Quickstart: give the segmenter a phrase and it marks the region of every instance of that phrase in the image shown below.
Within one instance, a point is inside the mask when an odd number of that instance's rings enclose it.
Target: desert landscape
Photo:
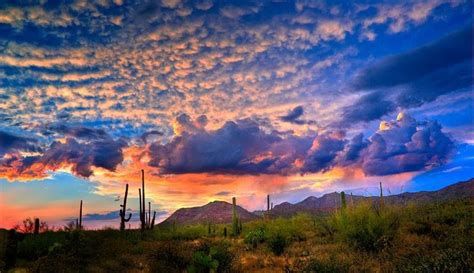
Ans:
[[[19,0],[0,1],[0,273],[59,272],[122,272],[169,273],[272,272],[474,273],[474,44],[473,1],[463,0]]]

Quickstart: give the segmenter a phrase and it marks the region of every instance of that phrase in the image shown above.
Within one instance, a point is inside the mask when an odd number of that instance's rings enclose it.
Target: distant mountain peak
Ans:
[[[164,221],[160,224],[174,224],[172,223],[183,225],[189,224],[222,223],[230,223],[232,220],[232,204],[224,201],[216,200],[206,204],[202,206],[193,207],[189,208],[181,208],[177,210],[170,216]],[[236,209],[238,217],[243,221],[248,221],[253,220],[259,218],[254,214],[249,212],[243,208],[237,205]]]

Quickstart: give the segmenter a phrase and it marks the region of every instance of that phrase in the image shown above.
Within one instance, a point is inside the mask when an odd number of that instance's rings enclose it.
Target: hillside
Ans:
[[[165,225],[170,224],[188,224],[209,223],[207,222],[216,223],[228,223],[232,221],[232,204],[222,201],[214,201],[202,206],[198,207],[184,208],[179,209],[176,211],[164,221],[161,224]],[[257,219],[259,217],[238,206],[236,208],[238,217],[244,222]]]

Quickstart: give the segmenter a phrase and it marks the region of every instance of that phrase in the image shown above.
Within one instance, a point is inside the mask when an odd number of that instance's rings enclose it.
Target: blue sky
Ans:
[[[336,190],[353,189],[368,193],[382,180],[394,192],[432,190],[472,177],[473,144],[472,2],[459,0],[389,1],[264,1],[163,0],[139,1],[115,0],[61,2],[45,0],[0,4],[0,207],[3,215],[0,226],[9,226],[25,217],[37,215],[58,224],[74,216],[78,201],[83,199],[92,218],[110,220],[118,208],[117,197],[123,194],[125,182],[131,185],[131,204],[136,200],[140,169],[144,168],[149,186],[149,197],[161,219],[179,207],[199,205],[215,199],[229,199],[234,195],[250,210],[264,207],[266,193],[271,193],[276,202],[294,201]]]

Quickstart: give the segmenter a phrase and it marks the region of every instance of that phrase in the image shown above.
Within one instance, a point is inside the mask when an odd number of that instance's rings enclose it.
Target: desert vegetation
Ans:
[[[91,231],[79,228],[72,228],[55,231],[44,230],[38,234],[2,230],[1,236],[2,267],[25,272],[469,272],[474,267],[473,258],[474,243],[473,218],[474,201],[468,199],[425,204],[386,205],[382,202],[363,202],[353,206],[343,198],[342,205],[337,211],[315,214],[302,213],[288,218],[277,218],[263,217],[257,220],[241,223],[236,215],[234,220],[228,224],[160,225],[143,230],[121,230],[108,229]]]

